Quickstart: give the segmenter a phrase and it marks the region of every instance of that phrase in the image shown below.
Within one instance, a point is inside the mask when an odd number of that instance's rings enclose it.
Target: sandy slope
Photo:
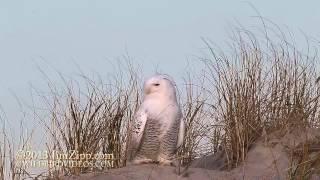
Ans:
[[[162,180],[189,179],[209,180],[216,179],[234,179],[232,176],[226,173],[213,170],[209,170],[198,168],[190,168],[184,173],[180,176],[177,173],[177,169],[174,167],[165,166],[161,166],[154,164],[150,164],[146,165],[140,165],[130,166],[118,169],[110,170],[102,173],[94,174],[90,174],[66,178],[66,180],[76,179],[83,180],[87,179],[100,180],[106,180],[104,179],[113,180],[145,180],[149,179]]]
[[[65,176],[64,180],[85,180],[89,179],[96,180],[154,180],[180,180],[178,179],[187,180],[240,180],[244,179],[253,180],[277,180],[286,179],[286,178],[275,175],[270,174],[260,175],[255,174],[260,172],[251,173],[249,172],[245,173],[237,171],[225,172],[227,171],[209,170],[201,168],[189,168],[186,173],[182,173],[182,175],[177,175],[176,168],[172,167],[164,166],[160,166],[153,164],[148,165],[130,166],[118,169],[115,169],[100,173],[90,174],[85,174],[80,176],[66,177]],[[315,175],[310,179],[315,180],[320,180],[320,176]]]
[[[306,131],[297,130],[284,132],[280,131],[266,137],[262,137],[253,145],[248,153],[246,161],[236,168],[230,171],[223,171],[225,160],[224,153],[217,153],[214,155],[204,157],[193,162],[188,169],[181,168],[182,174],[178,176],[178,168],[167,166],[160,166],[156,164],[137,165],[129,166],[122,168],[109,170],[105,172],[99,173],[84,174],[80,176],[68,177],[63,178],[66,180],[76,179],[111,180],[136,180],[151,179],[158,180],[193,179],[197,180],[234,179],[262,179],[266,180],[273,179],[287,179],[288,172],[290,165],[290,160],[288,156],[288,149],[299,149],[303,143],[310,142],[315,145],[320,146],[320,133],[319,129],[310,129]],[[317,175],[313,175],[311,179],[316,180],[320,180],[320,174]],[[320,161],[314,165],[314,169],[320,169]],[[316,147],[316,151],[309,155],[315,154],[319,159],[319,151]]]

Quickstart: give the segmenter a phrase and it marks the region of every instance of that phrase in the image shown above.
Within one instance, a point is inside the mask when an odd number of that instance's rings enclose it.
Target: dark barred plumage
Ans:
[[[148,119],[146,125],[145,130],[143,136],[143,140],[138,149],[137,156],[139,158],[145,158],[152,159],[156,161],[159,154],[161,158],[168,159],[173,159],[176,152],[177,146],[176,148],[177,141],[180,122],[180,120],[179,119],[175,121],[169,129],[169,130],[164,133],[161,138],[161,125],[158,120],[152,119]]]

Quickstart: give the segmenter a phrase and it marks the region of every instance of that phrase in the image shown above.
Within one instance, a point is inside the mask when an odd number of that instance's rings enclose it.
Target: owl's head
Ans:
[[[176,94],[175,85],[174,81],[167,75],[159,74],[161,75],[155,75],[147,79],[144,84],[144,95],[146,96],[154,94],[157,94],[173,98],[175,99],[176,98]]]

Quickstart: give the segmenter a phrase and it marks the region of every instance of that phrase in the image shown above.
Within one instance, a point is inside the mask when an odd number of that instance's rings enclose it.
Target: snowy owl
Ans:
[[[162,165],[172,165],[177,149],[182,145],[185,131],[185,125],[183,119],[181,119],[182,115],[176,96],[176,92],[173,81],[166,75],[155,75],[145,81],[143,92],[144,94],[143,101],[136,114],[135,118],[130,126],[131,134],[129,149],[129,160],[134,164],[139,164],[157,162]]]

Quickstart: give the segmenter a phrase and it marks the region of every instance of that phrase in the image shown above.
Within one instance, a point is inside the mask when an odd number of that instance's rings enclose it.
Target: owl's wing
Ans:
[[[177,148],[180,148],[183,143],[184,138],[185,134],[185,123],[183,118],[180,119],[180,124],[179,131],[178,135]]]
[[[130,125],[130,135],[129,154],[129,159],[132,159],[139,147],[141,143],[141,139],[142,139],[147,120],[147,114],[144,108],[142,106],[137,112],[133,120]]]

